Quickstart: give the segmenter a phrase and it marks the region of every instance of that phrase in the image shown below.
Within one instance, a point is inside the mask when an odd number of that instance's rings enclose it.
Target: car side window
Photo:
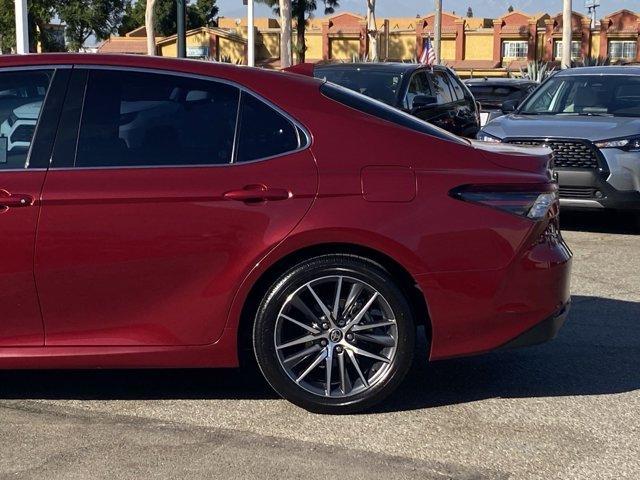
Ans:
[[[30,148],[43,104],[53,76],[53,70],[29,70],[27,71],[10,71],[0,73],[0,170],[26,168]]]
[[[219,82],[166,74],[127,71],[93,70],[89,74],[80,126],[75,163],[76,167],[178,166],[187,165],[205,165],[230,163],[232,159],[240,91],[236,87]]]
[[[438,99],[438,104],[446,104],[451,103],[453,99],[450,88],[445,76],[445,73],[441,71],[435,71],[432,76],[433,81],[437,99]]]
[[[448,82],[450,84],[453,97],[454,101],[460,101],[465,99],[465,93],[460,81],[460,80],[450,73],[447,74]]]
[[[426,96],[434,96],[426,74],[425,72],[418,72],[411,78],[405,99],[404,104],[406,109],[411,110],[413,107],[413,101],[415,97],[423,95]]]
[[[301,145],[299,134],[297,129],[286,117],[270,106],[250,94],[243,92],[242,96],[237,158],[236,162],[245,162],[272,157],[297,150]]]

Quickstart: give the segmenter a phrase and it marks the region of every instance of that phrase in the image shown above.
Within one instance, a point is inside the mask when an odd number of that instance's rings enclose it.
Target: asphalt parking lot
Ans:
[[[371,414],[339,417],[312,415],[278,398],[260,381],[236,371],[25,372],[0,372],[0,479],[177,478],[257,478],[302,479],[352,478],[463,479],[640,478],[640,233],[616,216],[564,214],[565,237],[574,252],[573,305],[569,321],[556,341],[542,346],[432,364],[417,362],[402,388],[384,406]],[[419,355],[426,355],[422,344]]]

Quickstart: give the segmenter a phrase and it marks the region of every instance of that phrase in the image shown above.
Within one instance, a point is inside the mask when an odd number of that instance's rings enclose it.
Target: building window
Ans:
[[[581,58],[581,41],[571,41],[571,59],[576,60]],[[554,58],[557,60],[561,60],[562,56],[563,41],[556,41],[554,44]]]
[[[504,41],[502,45],[502,54],[503,58],[526,58],[528,54],[528,41]]]
[[[634,41],[609,41],[609,55],[612,59],[617,60],[621,59],[628,60],[635,60],[637,53],[637,43],[634,39]]]

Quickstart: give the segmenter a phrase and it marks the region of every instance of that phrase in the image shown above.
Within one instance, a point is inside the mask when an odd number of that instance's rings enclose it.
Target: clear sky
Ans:
[[[509,5],[513,5],[517,9],[531,13],[540,12],[559,13],[562,9],[562,0],[443,0],[443,10],[454,11],[460,15],[465,15],[470,5],[475,16],[495,18],[506,12]],[[403,16],[413,16],[433,11],[433,0],[377,0],[376,12],[378,17]],[[598,18],[608,13],[624,8],[635,11],[640,11],[640,0],[600,0],[601,6],[598,11]],[[239,17],[247,14],[242,0],[216,0],[220,10],[220,15],[228,17]],[[341,7],[337,11],[351,11],[364,14],[366,10],[366,0],[340,0]],[[256,3],[256,13],[260,16],[273,15],[268,7]],[[583,0],[573,0],[573,10],[587,14]],[[319,10],[316,16],[323,16],[323,11]],[[322,0],[316,0],[318,5],[322,5]]]

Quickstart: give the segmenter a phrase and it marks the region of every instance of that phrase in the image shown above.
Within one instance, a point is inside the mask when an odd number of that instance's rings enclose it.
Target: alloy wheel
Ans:
[[[296,384],[308,392],[327,398],[345,398],[370,390],[383,381],[389,374],[396,355],[398,343],[398,329],[394,313],[389,303],[381,293],[364,281],[345,275],[332,275],[315,279],[306,283],[288,296],[279,312],[275,325],[274,340],[277,356],[281,367]]]

